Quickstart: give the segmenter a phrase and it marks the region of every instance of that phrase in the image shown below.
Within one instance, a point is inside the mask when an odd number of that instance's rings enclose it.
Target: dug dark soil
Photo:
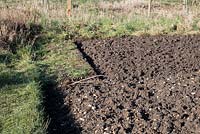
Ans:
[[[83,57],[93,68],[97,75],[105,75],[105,78],[101,79],[92,79],[70,86],[65,86],[65,100],[66,104],[70,104],[70,108],[76,120],[81,127],[81,133],[94,134],[141,134],[165,134],[169,133],[178,134],[196,134],[200,133],[200,36],[196,35],[181,36],[175,35],[177,36],[160,36],[138,37],[129,36],[106,39],[102,40],[98,39],[94,40],[80,41],[75,42]]]

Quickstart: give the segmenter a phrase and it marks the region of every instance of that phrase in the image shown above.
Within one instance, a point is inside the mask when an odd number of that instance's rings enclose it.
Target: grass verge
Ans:
[[[5,134],[13,134],[15,133],[20,134],[24,133],[28,134],[35,133],[41,134],[45,132],[43,116],[42,99],[39,81],[38,82],[39,75],[37,67],[34,65],[30,59],[30,55],[23,54],[18,56],[14,55],[9,52],[0,52],[1,61],[0,66],[0,133]],[[10,63],[8,63],[8,55],[12,56]]]
[[[44,96],[42,88],[46,85],[48,85],[52,82],[56,83],[63,82],[68,78],[75,79],[86,76],[89,72],[89,66],[79,57],[77,52],[76,47],[72,40],[65,40],[66,34],[60,29],[51,26],[47,28],[42,31],[39,38],[33,38],[31,32],[20,34],[20,36],[13,37],[14,40],[8,41],[8,47],[0,46],[0,57],[0,133],[4,134],[17,133],[24,133],[28,134],[37,133],[45,133],[47,128],[47,121],[50,120],[45,118],[44,110],[45,106],[43,102],[45,96]],[[24,37],[30,37],[27,35],[31,35],[31,38],[28,38],[28,43]],[[10,50],[11,46],[13,48]]]
[[[74,79],[82,77],[85,77],[90,71],[89,65],[85,64],[84,60],[80,57],[75,45],[72,40],[66,40],[66,35],[67,37],[65,30],[61,28],[59,29],[54,26],[51,25],[50,28],[47,28],[44,33],[43,43],[43,47],[42,51],[37,52],[39,53],[43,53],[41,59],[37,62],[39,66],[46,66],[45,69],[46,75],[52,77],[56,77],[56,81],[59,81],[63,79],[61,78],[70,78]],[[47,30],[47,29],[51,29],[52,30]]]

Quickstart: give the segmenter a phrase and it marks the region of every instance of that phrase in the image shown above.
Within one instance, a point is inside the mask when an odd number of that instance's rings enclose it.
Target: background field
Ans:
[[[104,1],[94,0],[96,1],[86,0],[82,0],[72,1],[72,17],[68,18],[66,15],[66,9],[67,5],[65,0],[57,1],[42,2],[41,0],[31,1],[19,1],[13,0],[11,1],[7,1],[5,6],[5,2],[1,1],[2,9],[2,15],[0,15],[5,17],[4,11],[5,13],[9,9],[9,17],[13,17],[15,13],[16,15],[15,9],[19,15],[20,14],[24,13],[29,16],[32,15],[29,21],[38,21],[43,24],[49,23],[58,27],[65,23],[65,29],[67,33],[73,36],[82,36],[86,37],[101,36],[115,36],[125,34],[139,34],[146,33],[155,34],[178,33],[194,33],[198,31],[200,26],[199,21],[199,2],[194,0],[189,3],[189,14],[186,14],[183,7],[183,2],[180,0],[157,0],[153,1],[152,6],[151,16],[148,18],[148,1],[144,0],[119,0],[111,1],[113,0]]]

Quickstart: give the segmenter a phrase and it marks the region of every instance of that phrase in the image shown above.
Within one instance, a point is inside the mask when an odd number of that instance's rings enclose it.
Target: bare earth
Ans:
[[[200,35],[177,36],[154,36],[138,37],[130,36],[118,37],[101,40],[99,39],[83,41],[76,41],[77,47],[83,57],[91,66],[94,70],[94,75],[106,75],[103,77],[92,79],[70,86],[66,86],[62,89],[65,103],[70,109],[78,126],[75,131],[75,126],[60,126],[59,130],[72,130],[71,133],[108,134],[112,133],[121,134],[141,134],[165,134],[169,133],[180,134],[195,134],[200,133]],[[67,119],[63,121],[68,122]]]

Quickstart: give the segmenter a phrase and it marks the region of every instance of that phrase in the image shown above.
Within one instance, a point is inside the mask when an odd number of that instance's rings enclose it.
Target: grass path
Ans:
[[[38,81],[39,75],[37,68],[30,59],[26,59],[30,56],[28,55],[24,56],[17,59],[13,54],[9,54],[12,55],[10,63],[5,63],[9,61],[8,60],[9,51],[3,54],[1,51],[0,55],[1,59],[5,59],[0,62],[0,133],[5,134],[9,134],[20,133],[18,134],[27,133],[25,134],[32,133],[44,133],[44,128],[42,104],[42,98],[40,89],[40,85]]]
[[[89,72],[89,66],[85,64],[83,60],[79,57],[74,43],[70,40],[65,40],[65,34],[56,30],[48,30],[50,31],[44,29],[40,36],[35,43],[35,47],[28,45],[24,45],[24,47],[19,47],[16,51],[16,53],[13,53],[7,50],[0,50],[0,133],[4,134],[23,133],[30,134],[34,133],[41,134],[45,133],[48,124],[50,119],[49,113],[45,113],[48,106],[44,104],[47,96],[45,96],[44,91],[45,86],[53,83],[58,84],[66,81],[64,80],[69,78],[74,79],[86,76]],[[50,93],[52,91],[47,91]]]

